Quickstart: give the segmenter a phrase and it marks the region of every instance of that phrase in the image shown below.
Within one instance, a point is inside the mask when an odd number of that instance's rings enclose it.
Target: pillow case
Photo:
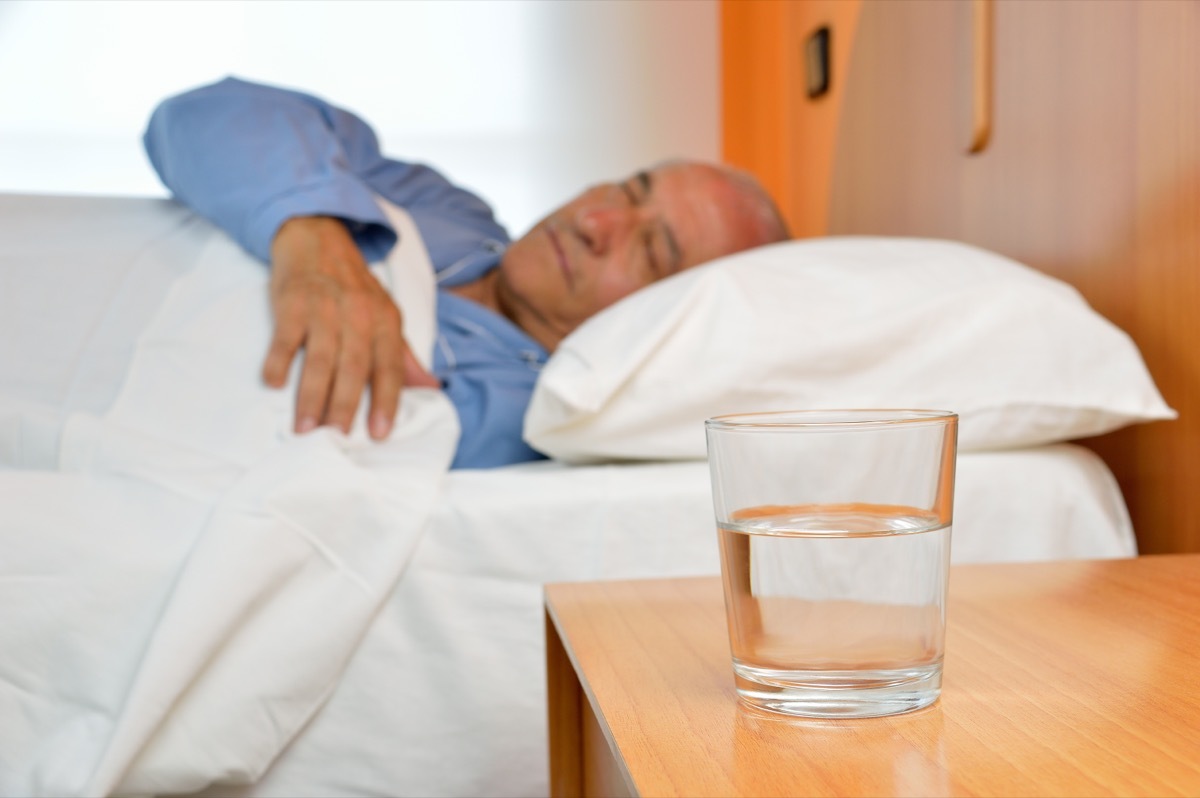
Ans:
[[[525,439],[538,450],[563,461],[705,458],[704,419],[723,413],[814,408],[924,408],[950,410],[960,414],[960,451],[1024,447],[1100,434],[1134,422],[1176,417],[1158,392],[1134,343],[1126,334],[1092,310],[1073,287],[999,255],[972,246],[944,240],[876,237],[832,237],[782,242],[735,254],[658,282],[595,315],[563,341],[543,369],[525,419]]]

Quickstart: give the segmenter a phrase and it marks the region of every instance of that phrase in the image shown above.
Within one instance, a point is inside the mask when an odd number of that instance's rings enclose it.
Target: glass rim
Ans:
[[[849,408],[845,409],[823,409],[768,411],[722,414],[705,420],[705,428],[710,430],[748,431],[759,430],[781,431],[794,430],[863,429],[885,427],[944,424],[957,421],[959,415],[953,411],[930,409],[887,408]]]

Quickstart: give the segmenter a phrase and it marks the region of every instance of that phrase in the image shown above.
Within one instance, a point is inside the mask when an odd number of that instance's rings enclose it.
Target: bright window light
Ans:
[[[412,0],[392,3],[375,0],[284,1],[0,0],[0,192],[164,195],[142,152],[139,138],[153,106],[165,96],[230,75],[307,90],[355,112],[373,124],[388,155],[431,163],[487,198],[515,234],[589,182],[621,176],[664,157],[719,157],[717,1],[653,2],[642,0]]]

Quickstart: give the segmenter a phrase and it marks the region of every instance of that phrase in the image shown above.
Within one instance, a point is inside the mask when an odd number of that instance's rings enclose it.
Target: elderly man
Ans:
[[[775,205],[752,177],[723,166],[697,162],[667,162],[620,181],[593,186],[539,222],[513,242],[481,198],[453,184],[427,166],[384,158],[371,128],[355,115],[308,95],[229,78],[165,100],[153,113],[144,140],[151,163],[175,197],[228,232],[254,256],[271,264],[271,299],[276,328],[262,371],[269,385],[281,387],[301,346],[306,352],[296,400],[295,429],[302,433],[324,423],[348,430],[365,390],[370,389],[369,435],[380,440],[389,435],[404,385],[442,388],[456,407],[463,431],[454,467],[490,467],[542,457],[521,440],[522,421],[540,367],[562,339],[593,314],[651,282],[721,256],[788,237]],[[377,195],[406,210],[416,224],[438,277],[438,338],[431,375],[411,357],[402,335],[400,311],[366,267],[387,254],[398,238],[375,200]]]

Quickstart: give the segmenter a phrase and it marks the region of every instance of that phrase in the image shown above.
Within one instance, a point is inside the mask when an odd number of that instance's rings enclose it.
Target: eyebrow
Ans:
[[[661,226],[670,251],[671,265],[671,272],[677,272],[682,268],[683,256],[677,240],[670,226],[664,220]],[[636,174],[636,178],[644,192],[644,196],[648,196],[653,188],[653,177],[649,171],[643,170]]]

